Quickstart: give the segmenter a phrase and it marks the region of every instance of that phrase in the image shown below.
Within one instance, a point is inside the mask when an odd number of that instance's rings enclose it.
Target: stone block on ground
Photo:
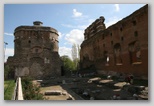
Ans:
[[[50,91],[45,91],[44,95],[62,95],[62,91],[56,90],[48,90]]]

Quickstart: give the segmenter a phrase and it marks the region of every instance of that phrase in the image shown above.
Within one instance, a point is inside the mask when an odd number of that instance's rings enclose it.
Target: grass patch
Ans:
[[[7,80],[9,81],[4,81],[4,100],[11,100],[14,92],[15,83],[14,80]]]

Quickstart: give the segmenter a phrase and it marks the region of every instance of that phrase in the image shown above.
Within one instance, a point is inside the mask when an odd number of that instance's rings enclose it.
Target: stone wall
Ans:
[[[97,22],[100,18],[98,19],[93,23],[85,30],[85,35],[84,33],[85,38],[82,44],[81,45],[81,51],[80,55],[81,59],[81,69],[86,69],[84,68],[91,66],[89,65],[94,65],[97,71],[98,69],[100,73],[100,70],[105,71],[113,71],[121,73],[133,74],[137,76],[148,76],[148,5],[145,5],[145,6],[136,11],[115,24],[111,26],[110,26],[106,29],[104,24],[103,22],[105,21],[102,21],[101,29],[97,30],[98,29],[93,29],[93,27],[98,27]],[[89,33],[92,32],[94,33]]]
[[[38,21],[36,21],[33,26],[20,26],[15,29],[14,34],[15,38],[14,41],[15,49],[15,53],[13,57],[9,57],[7,61],[7,62],[15,71],[15,76],[30,76],[35,79],[47,79],[51,77],[61,76],[61,62],[60,57],[58,53],[58,48],[59,50],[58,43],[59,43],[58,38],[58,31],[53,28],[49,27],[42,26],[43,23]]]

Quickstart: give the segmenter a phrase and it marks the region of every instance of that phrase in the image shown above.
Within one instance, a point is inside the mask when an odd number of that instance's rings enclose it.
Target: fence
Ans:
[[[16,81],[15,89],[14,90],[14,94],[12,98],[12,100],[24,100],[23,97],[22,86],[21,82],[21,78],[19,76]]]

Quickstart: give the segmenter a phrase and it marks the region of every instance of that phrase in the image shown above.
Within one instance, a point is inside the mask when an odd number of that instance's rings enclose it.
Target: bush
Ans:
[[[22,80],[22,81],[23,95],[25,100],[44,100],[43,96],[44,95],[40,94],[40,88],[37,86],[32,84],[32,80],[28,77],[24,77]]]

